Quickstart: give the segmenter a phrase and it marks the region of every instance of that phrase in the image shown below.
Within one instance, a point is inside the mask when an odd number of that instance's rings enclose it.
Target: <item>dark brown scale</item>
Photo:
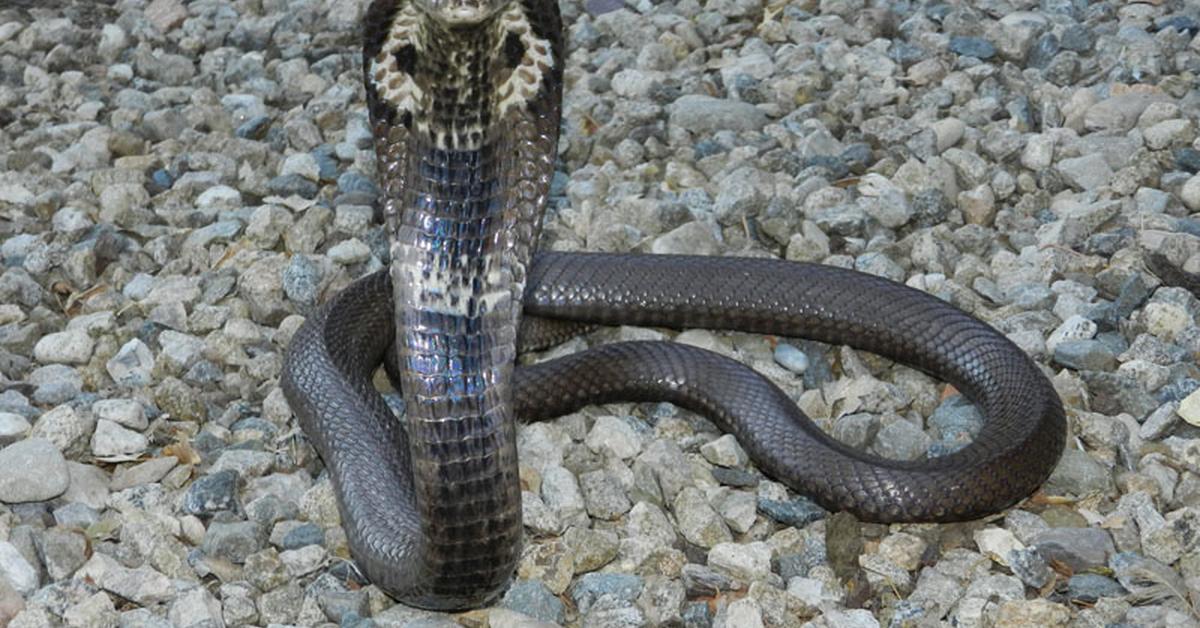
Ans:
[[[1066,421],[1055,390],[1033,361],[993,328],[932,296],[890,281],[844,269],[764,259],[678,256],[548,253],[531,257],[553,167],[559,125],[563,45],[555,0],[525,0],[521,3],[534,34],[551,42],[554,67],[545,69],[537,98],[493,121],[499,65],[511,73],[527,50],[489,21],[477,31],[424,23],[425,50],[459,51],[470,72],[464,83],[442,55],[424,54],[395,59],[433,99],[432,107],[400,121],[366,80],[386,198],[383,207],[394,247],[410,260],[356,281],[306,320],[288,347],[281,383],[289,402],[330,472],[353,557],[375,585],[408,604],[441,609],[469,608],[491,602],[506,588],[520,553],[522,526],[513,419],[540,420],[592,404],[616,401],[668,401],[701,413],[735,436],[764,471],[824,505],[872,521],[960,521],[1002,510],[1034,491],[1056,465],[1065,441]],[[987,423],[973,443],[952,455],[916,463],[886,460],[850,449],[823,433],[774,385],[743,365],[700,349],[667,343],[626,343],[604,346],[529,367],[514,367],[517,341],[552,342],[589,324],[703,327],[809,338],[871,351],[949,381],[981,407]],[[367,12],[365,61],[377,56],[399,6],[394,0],[376,0]],[[407,400],[404,422],[395,419],[370,382],[374,370],[384,359]],[[519,326],[521,310],[553,321]],[[440,129],[454,145],[436,146],[433,138]]]

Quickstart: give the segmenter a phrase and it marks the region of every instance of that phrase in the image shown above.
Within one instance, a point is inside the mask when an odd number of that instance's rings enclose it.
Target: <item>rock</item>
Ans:
[[[0,412],[0,448],[5,447],[25,438],[29,433],[31,426],[29,422],[21,415],[7,412]]]
[[[1096,461],[1085,452],[1072,448],[1067,448],[1054,471],[1043,487],[1045,493],[1057,495],[1085,495],[1089,493],[1109,490],[1113,484],[1110,470]]]
[[[693,221],[684,224],[656,238],[650,245],[650,252],[654,254],[681,254],[714,255],[719,254],[720,246],[710,226],[700,221]]]
[[[950,39],[949,46],[949,50],[954,53],[963,56],[975,57],[981,60],[988,60],[996,54],[996,50],[992,43],[980,37],[973,37],[955,36]]]
[[[324,547],[317,545],[307,545],[300,548],[280,552],[279,557],[289,573],[294,579],[311,573],[319,569],[328,556]]]
[[[1194,175],[1185,182],[1180,191],[1180,197],[1186,207],[1191,210],[1196,211],[1200,211],[1200,175]]]
[[[148,385],[152,380],[151,374],[154,364],[153,355],[149,349],[140,339],[134,338],[121,347],[117,354],[106,363],[107,372],[118,385],[134,388]]]
[[[722,518],[710,505],[699,490],[692,487],[686,487],[676,497],[672,506],[680,533],[692,544],[705,548],[711,548],[720,543],[731,541],[732,537]]]
[[[1200,426],[1200,389],[1197,389],[1180,401],[1176,412],[1178,416],[1191,425]]]
[[[629,459],[640,453],[642,445],[642,439],[629,423],[615,416],[602,416],[597,418],[585,441],[588,448],[597,453],[603,454],[620,459]]]
[[[1009,566],[1008,559],[1010,552],[1024,549],[1024,545],[1009,530],[994,528],[985,528],[974,533],[974,539],[979,551],[993,560],[1003,566]]]
[[[725,626],[735,626],[749,628],[761,628],[765,626],[761,607],[758,601],[752,598],[743,598],[732,602],[724,610]],[[718,612],[718,622],[722,614]]]
[[[264,540],[261,527],[257,523],[250,521],[224,522],[214,522],[210,524],[206,532],[201,549],[206,555],[227,560],[236,564],[244,563],[247,557],[261,549]]]
[[[580,613],[587,614],[596,603],[603,597],[609,597],[629,603],[637,599],[644,586],[643,579],[637,575],[610,573],[589,573],[580,577],[573,585],[570,592],[571,597]]]
[[[725,467],[744,467],[749,461],[749,457],[738,443],[736,437],[731,434],[726,434],[701,446],[700,450],[705,459],[713,464]]]
[[[612,473],[606,470],[599,470],[582,474],[578,480],[584,497],[587,513],[592,517],[609,520],[615,520],[628,511],[633,506],[620,482]]]
[[[669,108],[671,125],[686,129],[696,134],[703,135],[722,130],[747,131],[761,129],[767,122],[766,114],[755,106],[745,102],[721,99],[700,95],[686,95],[677,99]]]
[[[1102,155],[1095,153],[1090,153],[1079,157],[1060,160],[1056,166],[1058,171],[1066,181],[1078,189],[1089,191],[1108,184],[1113,176],[1112,170]]]
[[[572,549],[574,556],[574,571],[578,574],[596,570],[608,564],[617,556],[619,549],[618,537],[614,532],[577,527],[572,527],[567,532],[564,539],[567,546]]]
[[[1096,103],[1088,108],[1084,118],[1084,123],[1087,129],[1119,132],[1123,133],[1132,129],[1145,109],[1154,102],[1166,99],[1161,95],[1137,92],[1132,92],[1114,96]]]
[[[145,430],[149,425],[143,405],[132,399],[103,399],[95,402],[92,406],[92,411],[96,418],[112,421],[125,427],[140,431]]]
[[[565,621],[565,606],[545,585],[540,582],[528,580],[518,580],[511,585],[499,605],[539,620],[561,624]]]
[[[1079,370],[1109,371],[1116,366],[1116,357],[1107,344],[1093,339],[1086,340],[1070,340],[1059,343],[1054,350],[1054,359],[1058,364]]]
[[[95,553],[76,573],[76,578],[88,578],[97,586],[106,591],[141,605],[148,606],[169,600],[174,595],[174,590],[169,579],[161,573],[149,567],[144,566],[133,569],[126,568],[111,557],[100,553]]]
[[[1004,601],[999,607],[994,624],[997,628],[1019,628],[1030,626],[1050,627],[1067,625],[1071,618],[1071,612],[1065,606],[1043,599],[1035,599],[1031,600],[1020,599]]]
[[[812,522],[826,517],[829,513],[807,498],[801,497],[786,501],[781,501],[760,497],[757,505],[759,510],[776,521],[787,526],[803,527]]]
[[[1068,595],[1071,601],[1089,604],[1093,604],[1103,597],[1123,597],[1128,593],[1119,583],[1112,579],[1098,574],[1084,573],[1072,575],[1068,581]]]
[[[15,590],[24,595],[28,595],[34,592],[39,586],[39,577],[36,569],[29,563],[15,546],[5,541],[0,541],[0,574]]]
[[[779,342],[776,347],[772,355],[777,363],[796,374],[803,375],[808,368],[809,364],[809,358],[804,352],[792,345],[784,342]]]
[[[932,441],[924,431],[907,420],[899,419],[882,426],[877,435],[873,447],[873,451],[882,457],[898,460],[914,460],[924,455]]]
[[[167,615],[173,627],[184,628],[204,628],[219,627],[224,625],[221,603],[203,586],[197,586],[182,594],[173,601]]]
[[[370,258],[371,250],[369,246],[356,238],[349,238],[332,247],[328,250],[327,254],[331,260],[338,264],[345,265],[351,265],[364,262]]]
[[[103,592],[97,592],[92,595],[73,605],[63,613],[63,619],[68,626],[117,626],[121,618],[115,608],[114,604],[109,595]]]
[[[76,453],[84,447],[94,428],[94,418],[88,414],[76,412],[71,405],[61,405],[44,414],[36,420],[30,433],[33,438],[42,438],[48,440],[61,451],[69,453]]]
[[[1051,528],[1037,534],[1030,540],[1044,558],[1063,563],[1076,572],[1083,571],[1106,565],[1110,556],[1115,553],[1115,547],[1108,531],[1096,528]]]
[[[58,527],[46,529],[42,535],[39,545],[39,553],[51,581],[60,581],[71,577],[77,569],[87,561],[88,542],[84,535],[77,531]]]
[[[48,334],[38,341],[34,348],[34,358],[42,363],[85,364],[90,360],[95,343],[87,331],[82,329],[76,329]]]
[[[145,9],[144,17],[162,33],[166,33],[183,23],[188,16],[187,8],[178,0],[153,0]]]
[[[148,440],[143,434],[123,427],[114,422],[102,419],[98,421],[91,439],[91,449],[94,456],[101,457],[122,456],[140,453],[148,447]]]
[[[236,471],[230,470],[223,470],[201,477],[192,483],[185,494],[180,508],[183,512],[196,515],[211,515],[221,511],[238,509],[237,491],[238,475]]]
[[[62,494],[67,490],[70,478],[65,460],[60,450],[47,439],[31,438],[9,445],[0,451],[0,502],[14,503],[46,501]]]
[[[546,469],[542,474],[542,480],[541,493],[546,505],[551,508],[564,524],[575,522],[587,524],[586,505],[578,483],[574,475],[566,469],[560,466],[554,466]]]
[[[771,572],[771,547],[764,542],[759,541],[745,544],[731,543],[720,543],[712,547],[708,554],[708,563],[710,567],[735,579],[745,582],[759,581],[766,580]]]
[[[1053,576],[1048,564],[1039,552],[1033,548],[1011,549],[1006,556],[1005,562],[1017,577],[1027,586],[1038,588],[1045,586]]]

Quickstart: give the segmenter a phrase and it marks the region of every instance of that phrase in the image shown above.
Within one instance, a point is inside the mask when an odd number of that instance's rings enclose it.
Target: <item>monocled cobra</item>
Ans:
[[[533,254],[557,149],[564,56],[559,12],[554,0],[374,0],[365,17],[364,71],[391,245],[390,274],[372,274],[350,285],[308,318],[291,341],[282,378],[283,389],[305,432],[329,469],[353,556],[372,583],[409,605],[456,610],[488,603],[505,590],[520,555],[523,526],[514,419],[536,420],[611,401],[665,400],[703,414],[736,437],[763,471],[823,505],[873,521],[956,521],[1001,511],[1035,490],[1054,468],[1063,448],[1066,428],[1062,405],[1048,380],[1030,358],[994,329],[933,296],[878,277],[833,267],[751,258],[561,253]],[[533,366],[514,366],[523,312],[534,317],[600,324],[719,328],[815,339],[872,351],[950,382],[980,406],[987,422],[972,443],[951,455],[915,462],[887,460],[855,451],[825,435],[774,385],[733,360],[700,349],[664,342],[611,344]],[[389,350],[407,411],[402,421],[394,417],[370,380]]]

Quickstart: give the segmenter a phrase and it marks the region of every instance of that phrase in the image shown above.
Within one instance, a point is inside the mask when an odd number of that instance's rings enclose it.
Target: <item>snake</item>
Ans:
[[[699,413],[736,438],[761,471],[827,508],[875,522],[965,521],[999,512],[1028,496],[1050,476],[1065,446],[1066,422],[1062,404],[1047,376],[1030,357],[999,331],[935,296],[877,276],[843,268],[768,258],[536,251],[558,148],[565,57],[561,17],[555,0],[375,0],[364,13],[363,72],[390,255],[387,267],[352,282],[308,315],[287,346],[280,387],[329,475],[354,563],[374,585],[405,604],[436,610],[468,609],[494,603],[510,585],[523,548],[522,481],[516,447],[516,422],[547,419],[608,402],[668,402]],[[986,420],[970,444],[946,455],[911,461],[887,459],[854,449],[827,435],[773,382],[736,360],[701,348],[668,341],[613,342],[541,362],[517,364],[520,352],[565,338],[592,324],[721,329],[814,340],[869,351],[947,381],[979,407]],[[403,398],[403,418],[396,417],[372,381],[382,364]]]

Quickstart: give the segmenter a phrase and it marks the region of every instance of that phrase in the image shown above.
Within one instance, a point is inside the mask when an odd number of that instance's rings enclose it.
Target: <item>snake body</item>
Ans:
[[[514,417],[536,420],[611,401],[669,401],[703,414],[739,439],[761,469],[823,505],[873,521],[952,521],[976,518],[1006,508],[1036,489],[1055,466],[1065,442],[1065,417],[1055,390],[1031,359],[996,330],[936,298],[884,279],[844,269],[766,259],[533,252],[556,153],[563,56],[560,20],[555,0],[375,0],[365,17],[364,69],[392,247],[391,269],[355,281],[307,319],[290,342],[281,383],[295,414],[329,470],[354,558],[373,583],[409,605],[456,610],[489,603],[507,587],[520,554],[522,528]],[[537,336],[538,320],[727,329],[811,338],[875,352],[947,380],[980,405],[987,422],[974,442],[955,453],[923,462],[899,462],[862,454],[825,435],[773,384],[738,363],[710,352],[671,343],[617,343],[531,366],[514,367],[519,333]],[[403,422],[394,417],[371,384],[372,373],[386,358],[406,401]]]

